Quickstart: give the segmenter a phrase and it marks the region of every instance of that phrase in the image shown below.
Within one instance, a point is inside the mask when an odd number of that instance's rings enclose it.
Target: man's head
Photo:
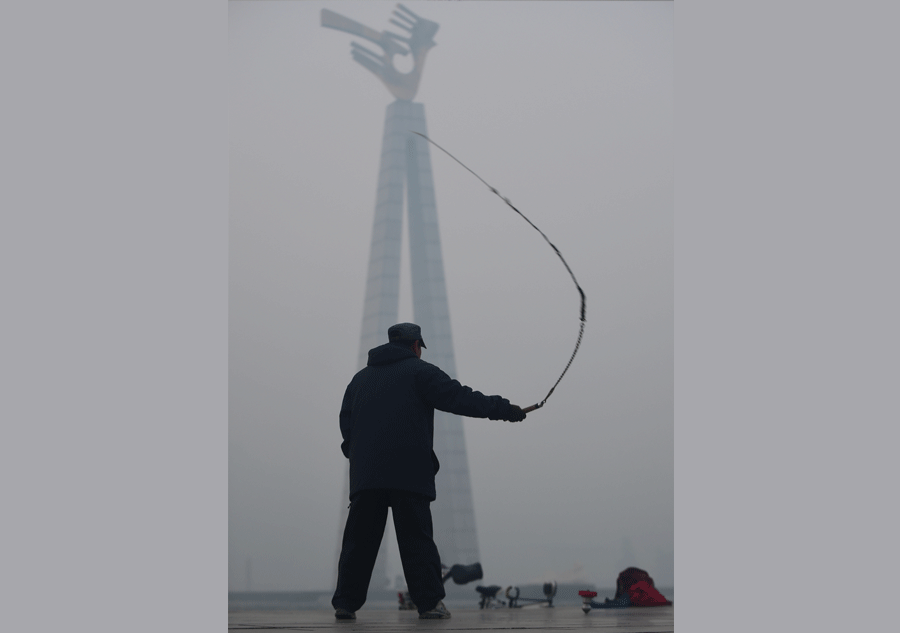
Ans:
[[[401,323],[390,327],[388,331],[389,341],[407,346],[416,350],[415,348],[427,348],[421,334],[421,329],[418,325],[411,323]],[[417,355],[421,355],[421,349],[418,349]]]

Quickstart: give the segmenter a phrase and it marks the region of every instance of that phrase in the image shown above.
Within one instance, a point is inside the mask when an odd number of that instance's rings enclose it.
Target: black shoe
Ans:
[[[355,612],[342,608],[338,608],[335,612],[335,618],[339,620],[355,620],[356,618]]]

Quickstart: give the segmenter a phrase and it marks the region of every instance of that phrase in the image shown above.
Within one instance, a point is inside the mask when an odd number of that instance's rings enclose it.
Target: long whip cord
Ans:
[[[572,270],[559,250],[540,229],[495,188],[488,183],[476,173],[445,149],[423,134],[412,131],[442,151],[476,177],[501,199],[539,233],[555,252],[562,262],[572,279],[580,295],[580,327],[575,347],[564,369],[545,397],[538,403],[523,409],[527,413],[536,409],[543,407],[570,367],[578,351],[582,340],[586,322],[586,297]]]

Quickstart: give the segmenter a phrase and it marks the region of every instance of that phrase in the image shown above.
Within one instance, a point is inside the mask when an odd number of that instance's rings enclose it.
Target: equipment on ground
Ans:
[[[443,570],[442,582],[445,583],[448,579],[452,579],[454,583],[460,585],[483,578],[483,571],[480,563],[475,563],[468,565],[455,564],[450,567],[442,566]],[[409,592],[398,592],[399,606],[399,610],[417,610],[416,606],[412,601]]]
[[[481,596],[479,603],[479,609],[506,607],[511,608],[521,608],[539,606],[553,607],[553,598],[557,592],[557,581],[543,583],[544,598],[538,598],[520,597],[520,589],[516,586],[508,586],[505,592],[506,602],[496,596],[502,588],[500,585],[479,586],[475,589]]]

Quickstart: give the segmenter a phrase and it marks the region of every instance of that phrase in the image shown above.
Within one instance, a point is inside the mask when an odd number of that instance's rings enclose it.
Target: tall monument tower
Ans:
[[[386,110],[358,363],[359,368],[365,367],[368,350],[386,342],[388,328],[399,321],[399,289],[404,192],[407,206],[412,284],[413,320],[419,325],[428,341],[427,360],[440,367],[454,378],[456,373],[433,180],[428,143],[414,132],[427,135],[423,104],[413,102],[428,51],[435,45],[432,38],[438,29],[438,24],[421,18],[399,3],[390,22],[408,32],[407,36],[372,29],[327,9],[321,11],[322,26],[344,31],[363,38],[379,46],[381,55],[352,41],[352,58],[380,78],[395,99]],[[471,564],[480,561],[478,549],[463,425],[459,416],[435,410],[434,447],[442,466],[436,480],[437,499],[432,505],[435,541],[444,565]],[[382,543],[370,587],[387,587],[386,546]],[[393,55],[412,55],[415,67],[408,73],[399,73],[393,65]],[[349,475],[349,469],[345,472],[340,531],[346,522]],[[340,553],[341,535],[339,531],[336,561]],[[389,521],[386,535],[392,535]]]

